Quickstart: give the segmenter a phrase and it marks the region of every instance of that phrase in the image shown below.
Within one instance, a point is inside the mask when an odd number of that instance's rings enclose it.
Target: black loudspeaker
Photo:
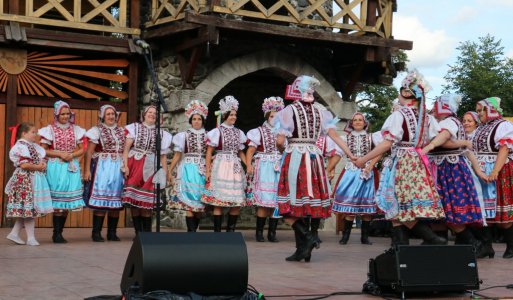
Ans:
[[[468,290],[478,290],[480,285],[474,248],[470,245],[442,245],[438,246],[432,245],[423,245],[419,246],[399,246],[395,249],[391,249],[369,261],[369,281],[375,284],[384,292],[396,292],[403,293],[403,298],[405,292],[462,292]]]
[[[141,232],[135,239],[128,255],[120,285],[122,294],[144,294],[151,291],[164,290],[179,294],[193,293],[206,296],[213,295],[242,295],[247,291],[248,277],[248,259],[246,246],[242,234],[238,233],[151,233]]]

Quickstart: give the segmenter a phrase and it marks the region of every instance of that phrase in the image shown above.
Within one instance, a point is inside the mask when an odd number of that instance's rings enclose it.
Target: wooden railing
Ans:
[[[16,7],[17,12],[4,11],[4,8],[8,2],[14,2],[11,0],[0,0],[0,20],[10,21],[14,21],[22,23],[79,29],[84,30],[108,32],[126,34],[140,34],[140,29],[136,28],[130,28],[127,21],[128,10],[127,5],[127,0],[24,0],[19,0]]]
[[[222,14],[248,18],[254,21],[259,19],[285,23],[283,25],[293,25],[339,29],[343,33],[361,35],[371,33],[389,39],[392,35],[392,20],[395,0],[307,0],[309,5],[301,7],[297,6],[297,1],[279,0],[274,1],[264,0],[212,0],[208,3],[204,0],[152,0],[152,8],[150,20],[145,25],[149,27],[182,19],[187,11],[198,13],[213,12]]]

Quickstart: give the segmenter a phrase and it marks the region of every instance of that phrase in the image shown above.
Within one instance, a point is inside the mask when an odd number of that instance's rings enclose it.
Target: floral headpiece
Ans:
[[[452,94],[444,94],[436,99],[435,101],[434,108],[434,115],[437,116],[445,116],[456,115],[462,100],[462,98],[460,95]]]
[[[265,113],[274,111],[277,112],[283,109],[284,107],[284,103],[283,98],[275,96],[277,97],[272,96],[265,99],[262,105],[262,111]]]
[[[414,69],[407,74],[407,75],[403,80],[401,84],[401,88],[410,90],[414,95],[417,100],[422,101],[425,99],[425,93],[431,90],[430,84],[425,80],[424,76],[415,69]]]
[[[207,118],[208,112],[208,106],[204,103],[202,101],[196,100],[192,100],[185,108],[185,115],[189,120],[194,114],[198,114],[201,116],[205,119]]]
[[[237,111],[238,109],[239,103],[236,98],[230,95],[225,97],[219,101],[219,106],[221,114],[223,114],[232,110],[233,110]]]
[[[503,111],[501,107],[500,108],[501,99],[498,97],[492,97],[484,99],[477,103],[481,105],[484,106],[482,107],[487,109],[487,120],[499,119],[502,118]]]
[[[68,108],[70,111],[70,115],[69,122],[73,124],[75,123],[75,113],[71,111],[69,104],[61,100],[60,100],[54,103],[54,118],[55,122],[58,122],[58,117],[61,112],[62,109],[64,108]]]
[[[117,111],[115,107],[109,104],[104,104],[106,105],[102,105],[99,110],[99,116],[100,122],[104,123],[105,112],[106,114],[107,109],[113,109],[115,113],[116,117],[116,121],[118,121],[120,114],[121,113]]]
[[[344,129],[345,132],[349,133],[353,131],[354,131],[353,122],[354,117],[357,115],[361,115],[363,118],[364,123],[364,127],[363,130],[367,130],[369,125],[369,123],[365,116],[365,115],[360,112],[355,112],[351,118],[351,120],[349,120]]]

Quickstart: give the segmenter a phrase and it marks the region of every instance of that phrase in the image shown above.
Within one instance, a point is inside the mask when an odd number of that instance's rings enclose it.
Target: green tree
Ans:
[[[501,40],[496,40],[492,35],[487,35],[483,37],[480,37],[478,42],[467,41],[463,42],[456,48],[459,52],[457,60],[455,64],[449,66],[450,68],[444,78],[448,82],[444,87],[444,92],[450,92],[462,95],[462,103],[459,110],[460,116],[466,112],[475,110],[475,105],[477,101],[493,96],[500,97],[502,101],[501,106],[504,109],[505,115],[513,115],[513,61],[504,55],[504,47],[501,46]]]

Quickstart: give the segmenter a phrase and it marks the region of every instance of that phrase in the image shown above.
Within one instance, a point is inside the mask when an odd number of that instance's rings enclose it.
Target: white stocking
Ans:
[[[19,238],[19,234],[24,224],[24,219],[22,218],[17,218],[15,223],[10,234],[13,235],[18,236]]]
[[[34,232],[35,230],[35,219],[33,218],[26,218],[24,221],[26,233],[27,233],[27,240],[34,240],[35,238]]]

